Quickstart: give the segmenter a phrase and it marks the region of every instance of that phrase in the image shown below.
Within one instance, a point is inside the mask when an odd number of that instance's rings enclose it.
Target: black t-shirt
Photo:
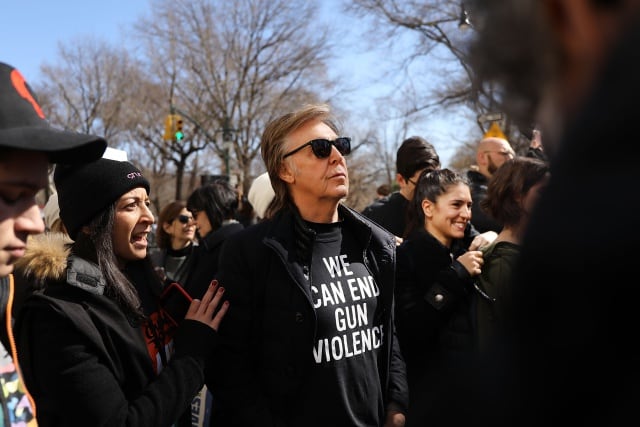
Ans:
[[[329,224],[308,224],[318,233],[314,245],[309,283],[311,298],[316,312],[317,324],[316,334],[312,350],[314,363],[310,374],[309,385],[305,390],[292,425],[303,425],[307,427],[346,426],[378,426],[382,424],[384,411],[381,386],[378,371],[378,354],[383,342],[382,323],[375,323],[379,292],[379,288],[363,262],[363,250],[358,247],[354,236],[339,223]]]

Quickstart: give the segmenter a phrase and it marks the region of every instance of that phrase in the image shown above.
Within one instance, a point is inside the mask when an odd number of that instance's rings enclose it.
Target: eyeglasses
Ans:
[[[193,218],[192,216],[184,215],[180,215],[176,218],[180,223],[184,224],[188,224],[191,220],[192,222]]]
[[[485,151],[485,153],[494,153],[499,154],[506,157],[514,157],[514,153],[507,151]]]
[[[410,178],[408,178],[407,181],[415,186],[417,186],[417,182],[414,181]]]
[[[339,137],[332,141],[327,139],[315,139],[310,141],[287,153],[283,157],[283,159],[296,153],[305,147],[310,145],[315,156],[320,159],[329,157],[329,156],[334,145],[341,155],[348,155],[351,151],[351,138],[347,137]]]

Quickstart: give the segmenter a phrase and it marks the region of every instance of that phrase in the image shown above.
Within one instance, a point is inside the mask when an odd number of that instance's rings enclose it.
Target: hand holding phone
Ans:
[[[180,284],[173,282],[168,285],[163,291],[160,297],[160,309],[164,312],[171,322],[177,325],[183,320],[191,304],[192,298],[184,289]]]

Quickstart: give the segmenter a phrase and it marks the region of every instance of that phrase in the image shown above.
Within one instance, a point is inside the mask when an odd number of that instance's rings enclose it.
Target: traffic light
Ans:
[[[175,138],[177,141],[181,141],[184,137],[183,130],[183,121],[182,117],[178,115],[174,115],[175,133],[174,131]]]
[[[165,117],[164,125],[165,124],[164,132],[163,137],[164,140],[173,140],[175,132],[174,115],[170,114]]]

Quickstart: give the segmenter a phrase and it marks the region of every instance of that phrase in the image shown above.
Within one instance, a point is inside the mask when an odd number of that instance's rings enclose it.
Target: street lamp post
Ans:
[[[235,130],[230,128],[229,123],[229,119],[225,117],[224,126],[222,132],[222,136],[224,144],[225,154],[225,169],[227,178],[230,180],[230,150],[232,146],[233,140],[233,133]]]

